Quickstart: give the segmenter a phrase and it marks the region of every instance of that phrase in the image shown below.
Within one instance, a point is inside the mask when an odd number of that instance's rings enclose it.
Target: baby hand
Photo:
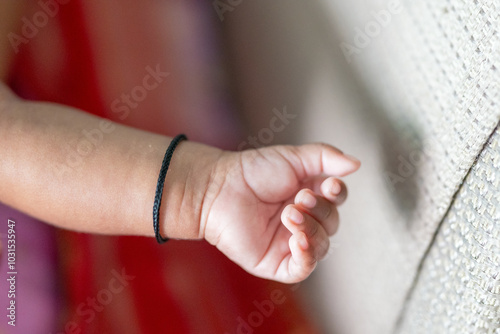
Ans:
[[[211,183],[206,191],[200,224],[200,228],[205,239],[216,247],[232,260],[253,275],[286,283],[293,283],[301,281],[308,277],[318,263],[327,253],[329,246],[329,237],[335,233],[338,227],[338,213],[337,208],[346,198],[347,190],[343,182],[334,177],[347,175],[357,170],[360,165],[359,161],[326,144],[311,144],[300,146],[275,146],[240,152],[226,152],[221,155],[214,170]]]

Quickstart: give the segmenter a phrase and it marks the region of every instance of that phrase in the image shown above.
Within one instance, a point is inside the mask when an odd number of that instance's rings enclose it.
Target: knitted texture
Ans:
[[[371,120],[369,127],[375,131],[379,147],[369,142],[380,152],[378,178],[389,178],[384,187],[373,192],[373,201],[380,201],[379,207],[384,207],[384,213],[357,214],[356,228],[348,228],[338,243],[345,245],[363,234],[371,244],[373,238],[382,238],[383,242],[376,248],[362,247],[352,248],[344,266],[335,271],[335,277],[340,282],[349,282],[352,286],[343,287],[346,304],[336,309],[350,309],[364,320],[341,325],[351,333],[367,332],[362,322],[372,324],[371,333],[387,333],[399,318],[406,320],[402,332],[428,333],[423,329],[440,328],[445,318],[449,324],[453,319],[463,317],[464,310],[469,310],[465,324],[481,320],[486,327],[500,320],[494,308],[487,315],[482,304],[492,301],[470,291],[466,281],[460,281],[451,270],[431,271],[426,262],[439,263],[438,258],[426,258],[430,254],[472,254],[487,257],[488,248],[475,248],[474,244],[436,243],[434,237],[436,233],[452,233],[439,229],[447,214],[455,216],[457,229],[469,222],[469,216],[455,212],[460,208],[450,207],[466,176],[499,122],[500,116],[500,23],[499,19],[500,3],[496,0],[448,0],[400,1],[401,11],[363,46],[356,42],[356,36],[370,27],[370,22],[375,20],[373,14],[387,9],[390,1],[368,0],[328,2],[341,35],[341,41],[359,47],[359,51],[349,59],[357,80],[368,93],[370,103],[365,107]],[[435,315],[425,318],[421,316],[419,325],[414,328],[408,319],[413,319],[418,307],[406,302],[425,288],[411,290],[415,283],[420,281],[420,274],[426,282],[419,285],[428,287],[426,300],[434,300],[430,297],[442,283],[459,284],[446,290],[449,294]],[[494,281],[493,276],[479,275],[475,276],[478,286],[486,287]],[[451,294],[469,291],[470,295],[466,298],[451,299]],[[484,207],[496,206],[494,199],[486,197],[482,200]],[[447,261],[458,266],[457,259],[442,257],[441,262]],[[497,218],[492,234],[497,236],[500,225]],[[386,209],[385,197],[392,199],[393,207]],[[484,182],[487,174],[472,180]],[[471,201],[476,194],[468,192]],[[365,292],[363,296],[357,292],[361,288]],[[484,213],[478,211],[478,218]]]
[[[500,333],[500,151],[500,131],[497,130],[475,164],[458,193],[452,207],[443,222],[432,247],[424,263],[405,313],[400,333]]]

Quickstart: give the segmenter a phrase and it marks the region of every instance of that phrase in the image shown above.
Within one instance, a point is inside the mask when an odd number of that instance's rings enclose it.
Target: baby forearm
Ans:
[[[171,138],[142,131],[110,122],[74,109],[53,104],[28,102],[9,99],[0,107],[0,201],[42,220],[63,228],[87,232],[113,234],[153,235],[152,210],[155,190],[160,166]],[[215,150],[196,143],[182,142],[174,153],[166,180],[160,216],[160,230],[164,236],[183,238],[200,238],[199,217],[201,198],[183,196],[187,187],[203,187],[204,177],[188,181],[188,175],[192,170],[193,158],[208,157],[206,150]]]
[[[359,168],[360,162],[329,145],[320,143],[297,146],[274,146],[239,152],[224,152],[218,149],[184,140],[174,152],[166,178],[160,214],[160,232],[164,237],[188,239],[205,239],[250,273],[265,278],[293,284],[303,280],[313,271],[318,261],[326,255],[329,245],[329,237],[336,232],[338,225],[338,206],[345,199],[346,191],[345,184],[336,178],[350,174]],[[71,108],[48,103],[30,103],[14,98],[0,85],[0,201],[42,220],[63,228],[94,233],[153,236],[152,211],[159,172],[170,138],[116,124]]]

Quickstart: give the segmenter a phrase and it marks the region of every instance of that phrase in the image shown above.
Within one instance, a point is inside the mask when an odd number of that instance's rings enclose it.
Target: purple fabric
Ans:
[[[56,326],[58,305],[57,271],[55,233],[54,228],[38,221],[7,206],[0,203],[0,238],[1,242],[0,277],[0,333],[20,333],[24,334],[51,333]],[[15,267],[9,268],[7,249],[9,229],[8,224],[9,219],[15,221]],[[15,300],[15,327],[8,324],[11,319],[7,316],[10,312],[8,308],[11,300]],[[11,276],[15,276],[15,298],[9,298],[10,285],[8,280]],[[18,274],[11,275],[7,273],[14,271]]]

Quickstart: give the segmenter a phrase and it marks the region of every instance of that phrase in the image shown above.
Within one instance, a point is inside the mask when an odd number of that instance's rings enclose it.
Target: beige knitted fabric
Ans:
[[[334,311],[345,315],[336,318],[342,333],[388,333],[400,317],[404,322],[399,333],[450,333],[447,326],[455,321],[459,333],[476,333],[472,326],[489,328],[490,334],[500,321],[498,310],[498,268],[499,249],[478,248],[471,244],[433,242],[434,233],[447,233],[446,224],[440,230],[440,223],[449,215],[456,218],[456,227],[465,234],[464,228],[470,223],[470,216],[461,214],[458,202],[448,210],[466,175],[497,125],[500,117],[500,2],[493,0],[475,1],[427,0],[423,1],[400,1],[402,9],[399,14],[393,14],[390,22],[349,60],[359,80],[371,96],[370,113],[378,132],[376,136],[382,146],[380,160],[381,168],[371,175],[388,179],[385,191],[395,204],[391,211],[384,202],[385,214],[371,215],[376,221],[356,222],[358,229],[349,228],[338,244],[347,245],[363,235],[367,238],[381,238],[383,243],[364,248],[361,244],[349,251],[337,250],[340,255],[331,261],[332,271],[329,281],[345,285],[343,289],[335,289],[330,298],[344,294],[343,305],[335,306]],[[356,34],[369,28],[375,13],[388,10],[389,1],[328,1],[342,36],[340,41],[356,46]],[[482,299],[483,294],[470,288],[470,283],[457,276],[450,266],[435,271],[430,268],[449,262],[467,267],[473,264],[461,262],[453,256],[460,252],[485,258],[485,274],[478,274],[471,269],[471,280],[490,289],[490,299]],[[488,241],[498,236],[500,225],[497,217]],[[481,202],[490,207],[499,204],[486,196]],[[382,198],[384,190],[377,188],[372,198]],[[445,296],[438,295],[442,285],[447,287]],[[370,215],[348,215],[366,220]],[[475,194],[465,191],[473,202]],[[497,175],[490,167],[489,178]],[[493,303],[494,307],[484,307],[483,303]],[[419,282],[416,289],[411,290],[415,281]],[[486,174],[472,180],[479,182]],[[328,282],[320,287],[328,289]],[[364,318],[358,324],[355,318]],[[385,269],[385,276],[378,271]],[[483,214],[478,212],[476,220]]]
[[[474,189],[488,185],[490,195],[477,198],[478,193],[465,189],[459,191],[465,198],[452,205],[452,200],[488,138],[497,126],[500,115],[500,1],[476,1],[430,0],[425,1],[403,1],[401,13],[393,16],[391,21],[378,36],[373,37],[369,45],[352,57],[351,64],[376,103],[383,130],[380,135],[385,155],[385,176],[390,175],[389,191],[401,213],[391,228],[398,236],[401,254],[395,254],[387,250],[388,259],[399,263],[401,277],[396,281],[388,275],[386,279],[412,299],[407,309],[399,312],[405,322],[400,333],[452,333],[480,333],[479,328],[487,328],[489,333],[493,333],[500,322],[498,291],[500,259],[498,244],[500,223],[497,216],[491,216],[490,234],[466,227],[473,221],[473,227],[488,219],[488,213],[479,209],[475,214],[462,207],[461,203],[475,203],[494,211],[498,203],[493,195],[500,191],[493,178],[500,176],[491,157],[494,153],[497,160],[500,153],[495,143],[486,155],[490,159],[487,171],[470,177],[467,181],[478,184],[465,186]],[[380,1],[370,1],[364,13],[350,11],[352,3],[343,3],[342,27],[351,26],[366,30],[373,15],[367,14],[387,9],[388,5]],[[463,234],[462,239],[467,241],[475,235],[486,243],[484,248],[468,242],[434,242],[433,237],[445,217]],[[450,264],[462,267],[471,277],[458,276]],[[439,233],[445,237],[452,231],[445,222]],[[386,283],[375,283],[374,288],[389,289]],[[356,37],[352,35],[343,39],[354,42]],[[419,283],[415,290],[410,290],[416,279]],[[475,284],[482,288],[477,290],[470,287]],[[371,300],[374,309],[378,306],[375,300]],[[456,257],[462,253],[463,261]],[[388,296],[395,292],[386,290]],[[427,318],[421,315],[429,311]]]
[[[458,193],[450,210],[446,216],[418,275],[418,280],[404,315],[400,333],[500,333],[500,131],[497,130],[488,143]]]

